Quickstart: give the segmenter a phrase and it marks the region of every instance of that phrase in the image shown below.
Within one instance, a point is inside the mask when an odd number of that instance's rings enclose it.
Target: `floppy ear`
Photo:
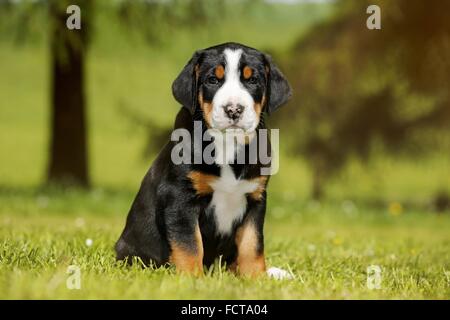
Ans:
[[[266,65],[268,73],[268,86],[267,91],[268,100],[266,106],[266,110],[268,114],[272,113],[274,111],[279,107],[287,102],[292,95],[292,90],[286,78],[279,69],[274,63],[270,55],[265,54]]]
[[[196,96],[197,92],[197,85],[196,66],[198,65],[199,59],[201,55],[201,51],[196,51],[192,57],[175,80],[172,85],[172,91],[173,95],[177,101],[185,107],[193,114],[195,110],[197,98]]]

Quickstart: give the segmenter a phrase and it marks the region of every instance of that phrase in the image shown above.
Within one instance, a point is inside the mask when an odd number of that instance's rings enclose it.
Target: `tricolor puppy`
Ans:
[[[159,266],[171,262],[178,271],[197,275],[202,274],[204,266],[210,266],[219,255],[229,268],[240,275],[255,276],[264,273],[266,269],[264,254],[263,227],[266,208],[266,190],[269,176],[261,174],[262,163],[258,160],[251,163],[247,155],[243,164],[235,161],[241,153],[250,154],[249,149],[261,129],[265,128],[262,114],[269,114],[286,102],[291,95],[291,89],[286,79],[268,55],[246,46],[235,43],[226,43],[196,52],[174,82],[172,88],[175,99],[183,106],[177,116],[174,129],[184,129],[193,134],[195,121],[202,124],[202,132],[207,132],[212,139],[196,145],[192,142],[192,154],[204,151],[212,143],[213,163],[199,162],[175,164],[172,157],[176,141],[169,141],[158,156],[145,177],[129,212],[125,228],[116,245],[117,259],[121,260],[137,256],[147,263]],[[232,131],[245,137],[229,148],[222,137]]]

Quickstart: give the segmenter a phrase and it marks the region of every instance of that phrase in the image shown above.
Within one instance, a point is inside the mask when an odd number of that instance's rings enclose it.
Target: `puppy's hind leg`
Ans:
[[[131,264],[131,257],[135,255],[135,251],[133,247],[131,246],[121,237],[117,242],[115,246],[116,258],[117,261],[121,261],[124,260],[129,264]]]

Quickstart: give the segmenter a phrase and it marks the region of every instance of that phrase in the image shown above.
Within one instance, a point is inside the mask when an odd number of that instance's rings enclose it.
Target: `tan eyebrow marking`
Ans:
[[[223,79],[225,74],[225,71],[223,66],[222,65],[218,65],[215,70],[215,76],[219,79]]]
[[[249,66],[245,66],[243,70],[243,73],[244,79],[248,79],[253,75],[253,71]]]

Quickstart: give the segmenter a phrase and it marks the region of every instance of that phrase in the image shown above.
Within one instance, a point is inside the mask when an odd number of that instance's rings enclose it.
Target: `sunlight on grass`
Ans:
[[[265,234],[268,265],[290,270],[296,277],[291,281],[278,281],[265,278],[256,280],[240,279],[216,265],[200,279],[177,275],[172,268],[144,268],[138,263],[130,267],[118,265],[114,259],[113,245],[121,232],[132,196],[105,191],[102,195],[68,189],[65,193],[43,190],[40,194],[17,191],[0,197],[0,298],[34,298],[181,299],[272,299],[431,298],[448,299],[450,289],[446,272],[450,271],[450,217],[411,211],[393,216],[388,211],[359,207],[359,215],[349,215],[339,205],[323,203],[319,208],[294,200],[285,204],[285,216],[274,216],[273,211],[279,204],[270,202]],[[379,265],[382,270],[381,290],[369,290],[366,285],[367,279],[366,269],[370,265]],[[68,265],[80,266],[81,273],[81,290],[69,290],[66,286]]]

